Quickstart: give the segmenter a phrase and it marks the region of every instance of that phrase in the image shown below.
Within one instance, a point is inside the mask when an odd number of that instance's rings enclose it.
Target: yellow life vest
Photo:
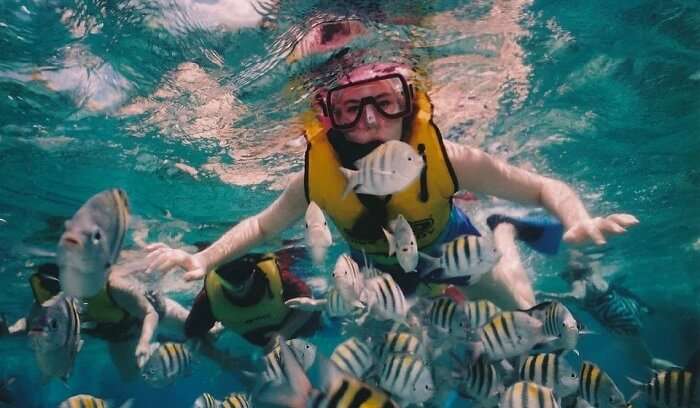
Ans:
[[[80,317],[86,321],[98,323],[119,323],[131,316],[117,305],[113,300],[110,295],[108,287],[107,286],[99,292],[95,296],[85,299],[86,305]]]
[[[265,295],[256,304],[249,306],[240,306],[233,303],[228,299],[224,292],[222,278],[215,270],[208,273],[205,282],[205,289],[210,302],[213,316],[227,328],[241,334],[264,327],[276,327],[282,324],[290,311],[284,303],[282,295],[283,289],[278,267],[274,256],[266,256],[257,263],[257,267],[263,272],[267,280],[268,288]]]
[[[402,214],[410,224],[416,237],[419,250],[435,243],[449,222],[452,205],[451,197],[458,189],[457,181],[445,149],[440,132],[432,120],[432,105],[424,92],[416,92],[414,106],[416,111],[412,120],[411,133],[405,141],[423,155],[426,165],[421,176],[403,190],[394,194],[386,205],[387,213],[387,222]],[[388,244],[386,239],[378,239],[370,242],[360,240],[350,235],[350,231],[365,209],[355,193],[351,193],[343,200],[342,195],[346,187],[347,180],[340,170],[341,165],[338,157],[327,137],[327,129],[312,114],[306,114],[305,121],[307,144],[305,171],[305,187],[307,200],[316,202],[332,219],[347,242],[355,250],[364,250],[374,263],[386,264],[397,264],[395,258],[388,256]],[[427,189],[427,195],[421,196],[421,185],[422,181]]]

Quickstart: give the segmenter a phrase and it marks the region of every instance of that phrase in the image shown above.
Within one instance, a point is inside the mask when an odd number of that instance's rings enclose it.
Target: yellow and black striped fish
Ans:
[[[326,312],[331,317],[343,317],[352,315],[362,310],[357,301],[353,304],[347,303],[340,293],[335,287],[328,290],[326,297]]]
[[[329,359],[336,364],[340,369],[358,378],[363,378],[368,371],[374,366],[375,360],[373,351],[368,345],[355,337],[353,337],[338,345]]]
[[[474,328],[478,328],[490,321],[492,317],[502,310],[490,301],[481,299],[483,300],[471,301],[465,303],[464,308],[471,327]]]
[[[503,388],[503,383],[495,367],[483,358],[480,358],[474,363],[463,366],[457,374],[458,381],[457,386],[458,393],[470,399],[474,400],[483,406],[493,406],[499,397],[499,393]]]
[[[378,277],[370,279],[366,282],[367,296],[367,304],[373,317],[379,320],[387,320],[404,321],[408,310],[408,305],[403,292],[391,275],[385,273]]]
[[[421,404],[431,398],[435,391],[431,370],[421,359],[415,356],[394,354],[383,361],[379,379],[379,386],[393,395],[399,398],[405,403]]]
[[[579,377],[579,396],[591,405],[600,408],[625,408],[627,404],[623,395],[611,378],[596,365],[588,361],[584,361],[581,370]]]
[[[444,296],[433,300],[428,310],[428,320],[431,326],[443,333],[462,338],[466,337],[469,324],[466,314],[456,301],[448,297]]]
[[[221,408],[250,408],[251,404],[247,395],[240,393],[232,393],[226,397],[221,406]]]
[[[145,381],[151,385],[158,388],[165,387],[180,378],[191,374],[191,355],[186,346],[182,343],[167,342],[159,345],[153,345],[156,347],[151,356],[142,369],[141,373]]]
[[[642,383],[632,379],[628,379],[639,389],[630,400],[634,400],[640,395],[644,395],[648,404],[658,408],[696,408],[700,407],[700,379],[697,374],[686,370],[674,369],[673,370],[661,371],[654,374],[649,383]]]
[[[109,404],[105,400],[98,398],[88,394],[80,394],[71,397],[63,401],[59,406],[59,408],[109,408],[114,406]],[[132,406],[133,400],[129,400],[120,406],[120,408],[128,408]]]
[[[408,332],[390,331],[383,336],[383,341],[378,344],[376,349],[376,353],[378,360],[382,361],[392,354],[400,354],[417,355],[420,357],[425,357],[426,347],[421,338],[413,334]]]
[[[501,400],[500,408],[558,408],[559,406],[553,392],[550,388],[542,386],[532,382],[520,381],[507,388]]]
[[[193,404],[193,408],[220,408],[221,402],[215,399],[210,393],[204,393],[198,397]]]
[[[563,356],[552,353],[543,353],[529,356],[522,361],[519,371],[519,379],[532,382],[553,389],[560,399],[576,392],[578,388],[579,384],[578,374],[574,371]]]
[[[486,352],[491,361],[498,361],[504,359],[518,356],[530,351],[536,344],[541,343],[547,338],[543,332],[543,323],[523,312],[515,311],[507,311],[498,313],[486,324],[477,330],[479,336]]]

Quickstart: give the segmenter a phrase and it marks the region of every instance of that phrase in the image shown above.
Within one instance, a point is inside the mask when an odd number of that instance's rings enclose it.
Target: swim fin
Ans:
[[[562,224],[555,218],[551,216],[543,214],[528,215],[523,217],[514,217],[498,214],[493,214],[488,217],[486,221],[491,230],[495,229],[497,225],[504,222],[512,224],[515,228],[517,232],[517,238],[522,241],[535,250],[546,255],[555,255],[558,251],[564,233]]]

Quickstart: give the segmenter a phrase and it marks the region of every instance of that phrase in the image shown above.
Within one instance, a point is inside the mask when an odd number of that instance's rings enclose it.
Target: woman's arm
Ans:
[[[581,242],[591,239],[597,244],[605,244],[603,232],[619,234],[625,232],[625,228],[638,222],[633,216],[625,214],[614,214],[606,218],[591,218],[577,194],[565,183],[533,173],[508,164],[477,149],[445,141],[445,146],[458,180],[459,188],[492,195],[524,204],[542,206],[559,218],[567,231],[564,238],[570,242]]]
[[[211,270],[228,261],[244,254],[251,248],[275,236],[301,218],[306,210],[307,204],[304,189],[304,173],[300,172],[292,176],[289,184],[282,194],[269,206],[260,213],[245,219],[230,229],[219,239],[206,249],[194,255],[176,249],[172,249],[163,244],[154,244],[145,248],[151,252],[148,256],[149,264],[146,271],[160,270],[165,271],[175,266],[180,266],[186,270],[185,280],[193,280],[203,278],[207,271]]]

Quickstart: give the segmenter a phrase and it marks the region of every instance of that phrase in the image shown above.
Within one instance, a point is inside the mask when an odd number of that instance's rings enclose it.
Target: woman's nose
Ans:
[[[365,108],[365,120],[368,127],[376,127],[377,123],[377,121],[375,109],[372,105],[366,105]]]

